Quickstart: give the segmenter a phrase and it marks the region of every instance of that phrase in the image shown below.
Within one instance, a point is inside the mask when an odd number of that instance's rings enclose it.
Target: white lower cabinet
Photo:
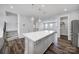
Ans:
[[[55,36],[56,33],[51,33],[53,34],[47,35],[47,36],[40,39],[36,41],[32,41],[32,40],[26,37],[25,38],[25,53],[28,54],[43,54],[52,43],[54,43],[55,39],[56,39]],[[57,45],[57,44],[56,43],[56,45]]]

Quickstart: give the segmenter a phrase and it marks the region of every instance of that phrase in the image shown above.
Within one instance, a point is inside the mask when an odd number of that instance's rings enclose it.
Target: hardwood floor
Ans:
[[[70,41],[63,39],[59,39],[58,46],[59,47],[54,46],[54,44],[52,43],[45,53],[46,54],[79,54],[79,48],[75,47],[72,46],[71,41]]]
[[[25,45],[23,37],[22,39],[15,39],[14,41],[10,42],[9,43],[9,48],[10,46],[9,53],[12,54],[24,54],[24,51]]]
[[[79,48],[73,47],[71,43],[72,42],[64,39],[59,39],[57,48],[53,43],[52,43],[48,49],[46,50],[44,54],[79,54]],[[24,45],[25,47],[24,39],[22,38],[20,39],[16,39],[8,42],[8,45],[5,45],[5,53],[7,48],[8,54],[24,54],[24,47],[25,49]]]
[[[64,35],[60,35],[60,38],[63,39],[68,40],[68,36]]]
[[[16,39],[6,42],[3,49],[4,50],[3,54],[24,54],[25,43],[23,42],[25,41],[24,38],[18,39],[20,38]]]

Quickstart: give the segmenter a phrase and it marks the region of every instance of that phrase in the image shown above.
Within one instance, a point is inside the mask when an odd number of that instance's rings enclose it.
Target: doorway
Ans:
[[[63,39],[68,40],[68,16],[63,16],[65,17],[60,17],[60,38]]]
[[[18,25],[17,14],[10,12],[6,11],[5,15],[6,13],[6,37],[9,38],[18,36]]]
[[[52,30],[56,31],[56,22],[48,22],[44,23],[44,30],[50,30],[51,31]]]

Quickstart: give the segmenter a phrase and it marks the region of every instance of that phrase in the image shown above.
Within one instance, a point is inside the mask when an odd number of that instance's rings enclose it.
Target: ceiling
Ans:
[[[1,11],[6,10],[16,13],[28,16],[39,17],[46,17],[53,16],[64,13],[78,10],[79,9],[79,5],[77,4],[0,4],[0,11],[3,10]]]

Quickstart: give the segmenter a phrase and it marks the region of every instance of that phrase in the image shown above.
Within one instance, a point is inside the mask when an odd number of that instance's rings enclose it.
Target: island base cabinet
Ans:
[[[49,35],[39,40],[34,42],[35,41],[30,40],[29,38],[25,38],[25,53],[30,54],[43,54],[52,43],[55,43],[53,44],[57,45],[57,40],[55,32],[54,34]],[[55,42],[55,40],[56,40],[56,41]]]
[[[33,54],[34,52],[34,42],[30,40],[27,38],[25,38],[25,54]]]

